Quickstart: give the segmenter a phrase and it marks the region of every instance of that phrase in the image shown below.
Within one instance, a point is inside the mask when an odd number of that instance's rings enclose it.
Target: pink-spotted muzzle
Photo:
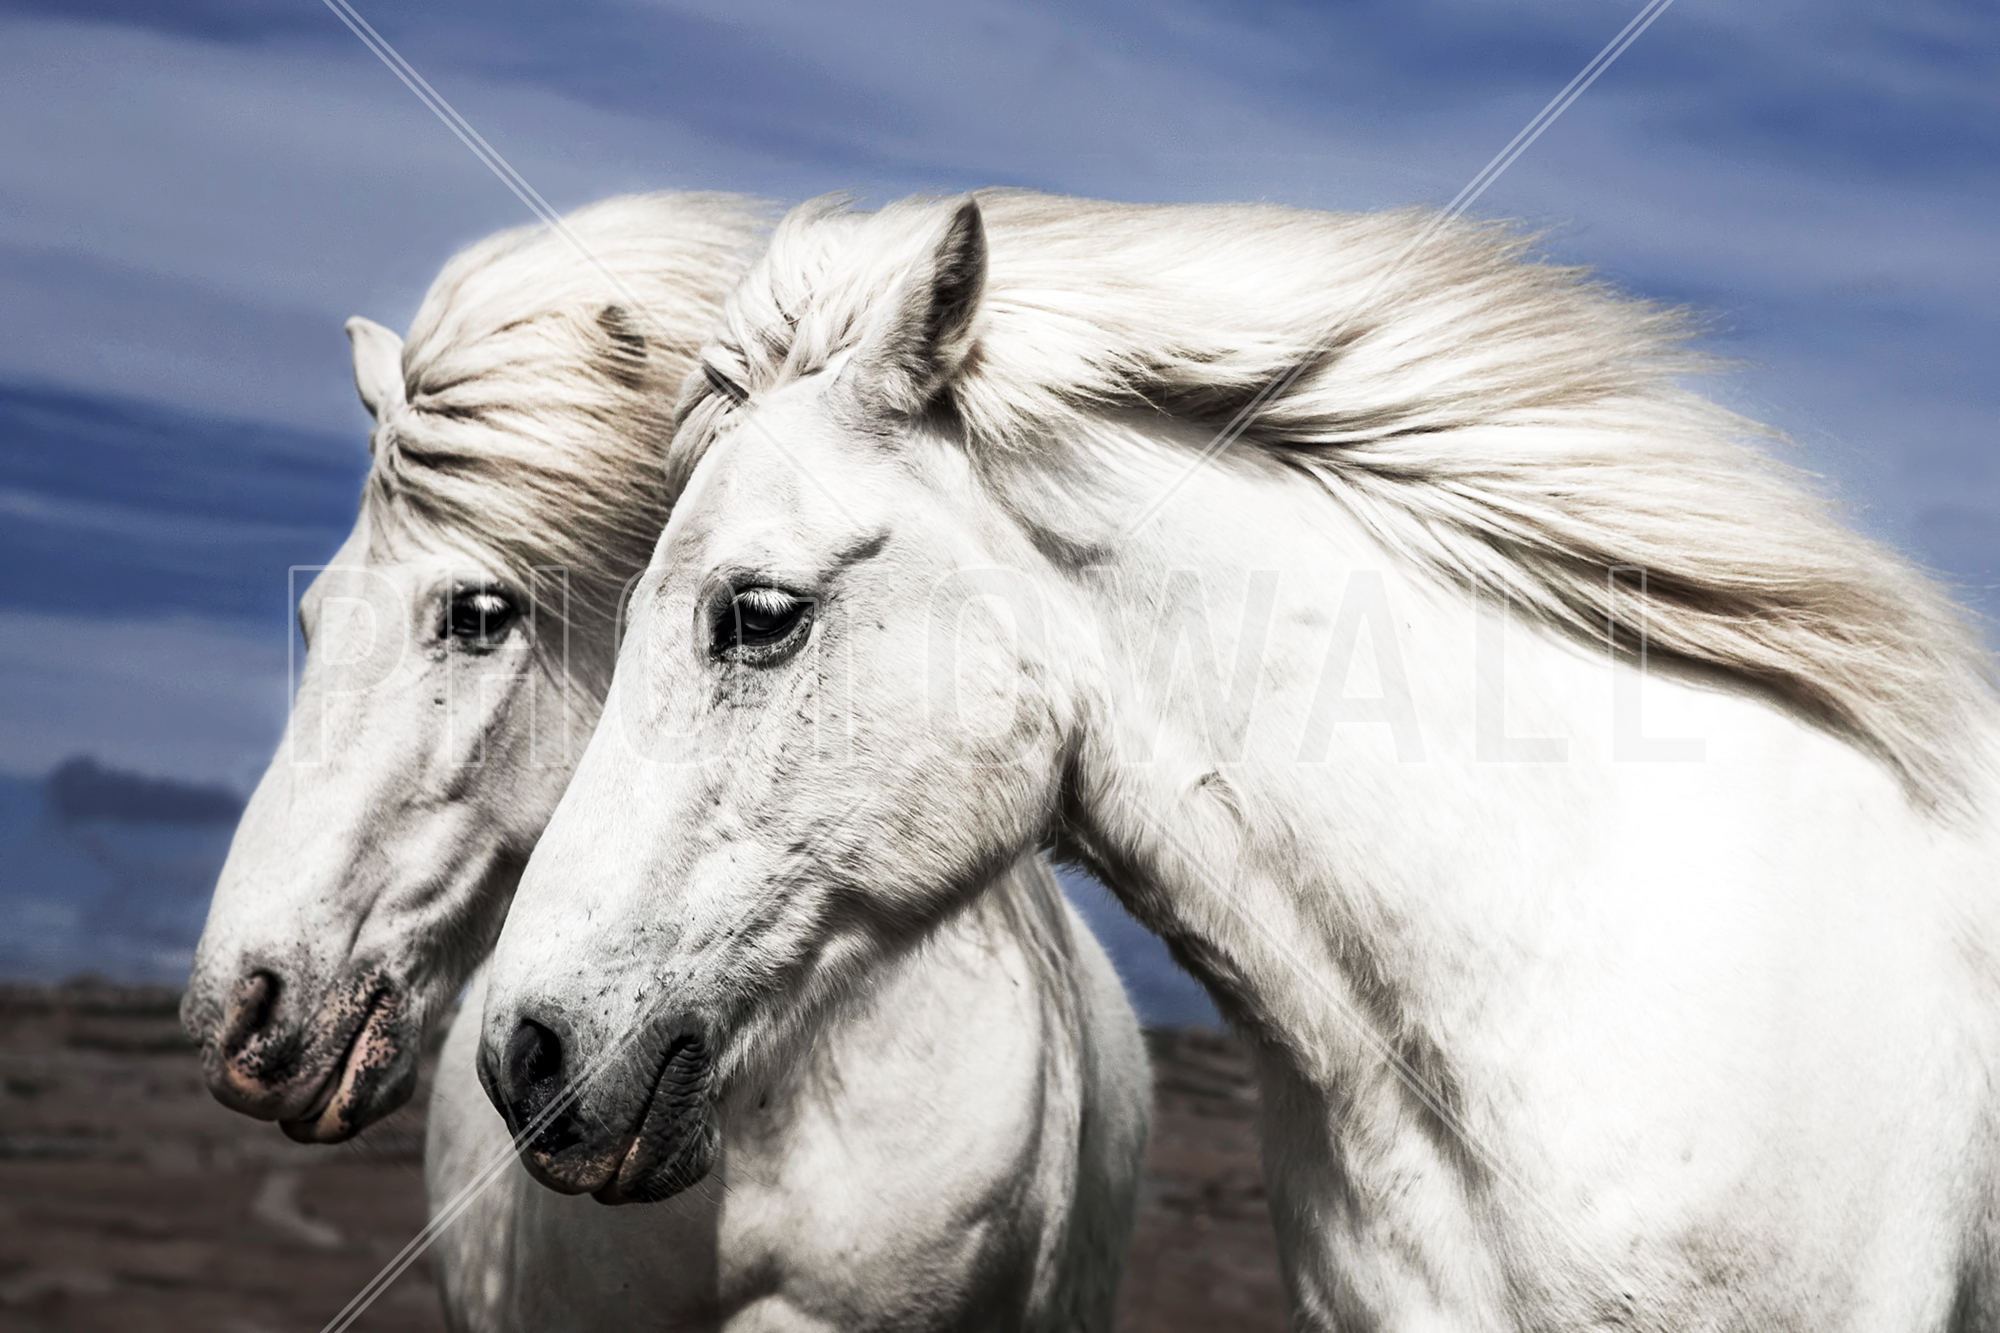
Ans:
[[[299,999],[276,973],[260,968],[237,980],[211,1023],[195,1034],[202,1042],[202,1065],[207,1086],[222,1104],[256,1118],[278,1121],[287,1135],[300,1142],[336,1143],[346,1140],[399,1107],[415,1088],[420,1040],[401,989],[380,972],[351,977],[329,989],[309,1012],[301,1014]]]

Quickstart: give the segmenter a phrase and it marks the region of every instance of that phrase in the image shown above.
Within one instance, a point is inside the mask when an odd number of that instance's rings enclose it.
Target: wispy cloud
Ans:
[[[247,791],[272,750],[287,707],[287,631],[281,624],[260,632],[239,622],[189,618],[84,619],[0,609],[0,684],[8,699],[0,714],[0,772],[36,775],[81,752],[139,772],[222,782]]]
[[[1595,0],[1535,4],[1162,0],[829,6],[798,0],[667,0],[560,7],[512,1],[361,9],[559,209],[626,188],[726,187],[789,200],[844,186],[874,197],[999,182],[1143,200],[1253,198],[1332,208],[1444,202],[1639,6]],[[2000,154],[2000,13],[1969,3],[1678,3],[1481,203],[1545,229],[1554,256],[1596,266],[1627,288],[1699,308],[1716,347],[1749,365],[1715,391],[1800,436],[1804,464],[1828,472],[1864,522],[1970,586],[2000,581],[1999,387],[2000,248],[1992,237]],[[443,257],[478,234],[527,220],[518,203],[323,9],[286,0],[195,0],[175,6],[67,0],[0,6],[0,257],[0,381],[157,402],[235,422],[158,437],[160,458],[217,487],[241,464],[210,446],[249,419],[287,425],[343,461],[319,479],[286,473],[333,535],[351,513],[361,430],[338,324],[354,312],[402,325]],[[178,554],[150,542],[175,530],[138,524],[102,548],[81,531],[134,499],[93,492],[82,470],[9,486],[42,506],[24,529],[53,584],[125,588],[89,615],[137,616],[147,579],[107,583],[96,560],[167,570],[296,520],[201,509]],[[265,615],[239,586],[198,576],[158,609],[210,617]],[[71,694],[78,736],[118,709]],[[181,728],[193,756],[211,720],[197,710]],[[16,585],[0,607],[51,609]],[[0,728],[26,726],[0,701]]]

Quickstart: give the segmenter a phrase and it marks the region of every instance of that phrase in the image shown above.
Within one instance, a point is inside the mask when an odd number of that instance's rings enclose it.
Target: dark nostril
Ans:
[[[581,1141],[581,1133],[563,1092],[563,1048],[556,1034],[532,1019],[523,1019],[509,1042],[506,1060],[508,1092],[515,1132],[529,1134],[535,1151],[554,1154]]]
[[[543,1085],[560,1083],[562,1068],[562,1050],[559,1038],[547,1028],[531,1019],[523,1019],[511,1040],[508,1061],[511,1080],[518,1094]]]
[[[234,1109],[265,1119],[286,1110],[285,1092],[297,1066],[298,1034],[285,1032],[281,981],[275,973],[261,969],[244,974],[230,987],[214,1025],[202,1035],[204,1078],[218,1099]]]
[[[246,975],[235,983],[226,1003],[220,1037],[221,1050],[232,1054],[239,1051],[269,1027],[276,1008],[281,986],[277,977],[269,971],[259,970]]]

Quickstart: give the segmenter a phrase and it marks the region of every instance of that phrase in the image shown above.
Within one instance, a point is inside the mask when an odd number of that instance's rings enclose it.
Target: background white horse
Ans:
[[[1273,1214],[1301,1321],[1337,1328],[1966,1329],[2000,1327],[1996,1258],[1995,719],[1985,657],[1947,600],[1901,559],[1851,534],[1750,442],[1756,429],[1679,388],[1675,320],[1527,257],[1509,232],[1404,213],[1343,217],[1252,206],[1146,208],[1002,194],[855,215],[823,203],[794,212],[732,300],[672,451],[679,500],[635,599],[622,672],[609,707],[684,762],[628,763],[629,747],[593,745],[535,855],[496,953],[485,1042],[504,1041],[518,1004],[565,1005],[626,931],[671,923],[663,1005],[691,1015],[724,1089],[801,996],[855,985],[911,922],[957,913],[979,873],[1040,840],[1084,861],[1164,937],[1258,1047]],[[754,662],[729,654],[721,629],[745,606],[773,627]],[[846,748],[804,744],[806,703]],[[855,663],[836,693],[816,671],[828,659]]]
[[[503,233],[447,264],[416,318],[409,345],[368,320],[350,321],[357,385],[376,422],[371,469],[354,534],[301,602],[307,666],[285,742],[245,813],[212,907],[184,1010],[218,1097],[305,1140],[342,1140],[407,1098],[423,1033],[484,954],[600,706],[612,662],[615,606],[665,518],[662,464],[673,400],[694,348],[671,339],[709,326],[757,238],[757,209],[727,196],[656,195],[608,201],[571,215],[565,226],[619,281],[540,228]],[[634,1326],[1107,1327],[1129,1229],[1150,1093],[1136,1024],[1107,962],[1036,859],[998,868],[990,898],[853,1003],[825,1009],[793,1060],[723,1111],[721,1182],[646,1209],[614,1209],[542,1188],[516,1163],[439,1240],[441,1284],[456,1328],[537,1330]],[[509,1152],[509,1131],[481,1093],[473,1067],[479,982],[445,1048],[433,1103],[426,1171],[435,1212]],[[636,1179],[604,1185],[599,1197],[656,1197],[683,1180]],[[545,1181],[579,1189],[562,1154],[529,1154]],[[570,1116],[544,1126],[538,1145],[577,1131]],[[536,1055],[548,1060],[563,1028],[554,1022]],[[633,955],[617,975],[642,978],[647,960]]]

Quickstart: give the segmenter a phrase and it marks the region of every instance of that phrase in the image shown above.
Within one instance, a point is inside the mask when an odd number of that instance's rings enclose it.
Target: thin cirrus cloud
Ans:
[[[0,678],[5,680],[9,706],[0,712],[0,749],[35,761],[24,769],[37,774],[80,752],[112,755],[120,767],[246,789],[284,721],[288,665],[286,641],[236,619],[181,615],[134,618],[79,617],[0,608]]]
[[[366,421],[354,404],[339,321],[357,312],[400,326],[452,248],[526,217],[521,207],[323,7],[290,0],[153,6],[68,1],[0,7],[0,302],[0,430],[47,457],[3,469],[0,612],[33,613],[37,671],[71,650],[82,682],[102,628],[172,622],[214,644],[216,677],[284,655],[286,565],[323,560],[351,516]],[[1134,199],[1259,199],[1333,208],[1446,202],[1638,9],[1634,3],[1134,3],[623,3],[557,7],[510,2],[361,10],[558,208],[635,188],[728,188],[788,201],[843,187],[873,198],[999,182]],[[2000,126],[2000,16],[1973,4],[1728,4],[1679,0],[1480,202],[1476,212],[1525,219],[1557,259],[1590,263],[1627,288],[1695,308],[1715,349],[1748,363],[1713,391],[1792,432],[1865,524],[1969,586],[1976,601],[2000,568],[2000,471],[1993,462],[2000,251],[1992,236]],[[121,713],[130,672],[42,700],[33,726],[19,724],[18,653],[0,654],[0,770],[35,771],[66,744],[140,761],[101,720]],[[159,664],[147,698],[189,697],[184,765],[166,738],[144,744],[150,768],[241,778],[269,752],[271,720],[230,730],[237,758],[220,763],[208,669],[182,650]],[[110,496],[104,478],[123,468],[133,484]],[[68,435],[22,433],[22,418]]]
[[[0,632],[0,773],[38,774],[79,751],[139,771],[248,787],[281,727],[292,641],[288,568],[325,560],[350,522],[367,455],[339,324],[354,312],[403,327],[435,270],[457,245],[529,219],[520,205],[333,17],[309,0],[53,0],[0,6]],[[1134,0],[812,3],[802,0],[389,5],[354,3],[557,208],[632,188],[723,188],[789,201],[841,188],[871,199],[997,183],[1145,200],[1252,199],[1334,209],[1446,203],[1638,10],[1637,1]],[[1974,602],[2000,577],[2000,469],[1993,460],[2000,249],[1993,244],[2000,14],[1975,4],[1679,0],[1479,202],[1476,213],[1524,220],[1555,259],[1590,264],[1627,289],[1693,308],[1712,348],[1745,364],[1710,390],[1793,433],[1864,523],[1964,584]],[[1100,889],[1070,884],[1152,1022],[1200,1020],[1212,1011]]]

